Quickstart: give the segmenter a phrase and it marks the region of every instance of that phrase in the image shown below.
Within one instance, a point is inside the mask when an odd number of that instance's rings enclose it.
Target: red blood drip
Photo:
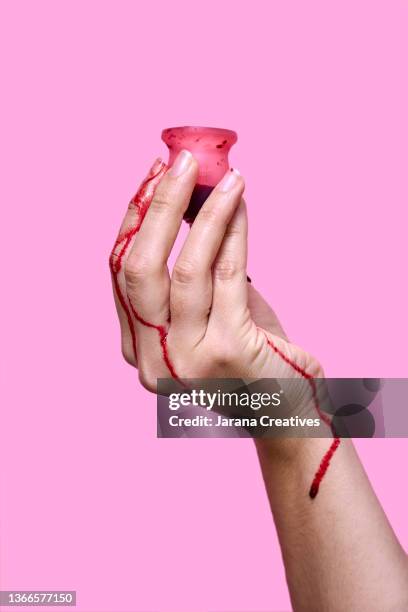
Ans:
[[[316,473],[309,491],[309,495],[311,499],[314,499],[318,493],[320,484],[324,476],[327,471],[330,464],[331,459],[340,444],[340,440],[337,436],[333,441],[329,449],[324,456]]]
[[[166,165],[159,160],[152,168],[150,172],[131,201],[129,206],[133,206],[138,211],[138,217],[135,226],[118,236],[111,253],[109,262],[115,291],[119,301],[125,313],[128,323],[131,335],[133,352],[135,360],[137,359],[136,344],[136,336],[133,322],[130,310],[127,302],[121,290],[119,282],[119,272],[122,270],[123,258],[134,236],[139,230],[149,206],[153,197],[155,187],[163,175],[166,169]],[[119,253],[115,251],[121,246]]]
[[[183,382],[179,378],[170,359],[168,351],[167,342],[167,331],[164,326],[154,324],[142,318],[140,314],[136,311],[128,296],[130,306],[133,314],[136,320],[143,325],[150,328],[156,329],[159,335],[160,343],[162,350],[163,359],[172,377],[179,382]]]
[[[131,239],[136,232],[134,230],[130,230],[127,236],[123,247],[119,255],[117,260],[114,260],[112,251],[110,259],[110,265],[114,288],[119,301],[125,313],[128,323],[131,335],[133,352],[136,361],[136,340],[135,331],[131,315],[126,301],[123,295],[119,284],[118,277],[121,267],[122,260],[124,252],[127,250]],[[113,249],[120,244],[119,237]]]
[[[317,496],[320,485],[329,467],[330,462],[340,443],[340,438],[338,437],[334,427],[328,416],[321,410],[317,394],[316,384],[312,376],[291,360],[268,338],[267,339],[268,345],[273,349],[276,354],[288,364],[307,381],[308,381],[311,388],[315,409],[319,416],[330,428],[334,439],[329,449],[324,456],[314,477],[309,492],[310,499],[313,499]]]
[[[114,287],[119,301],[126,315],[132,339],[132,344],[135,360],[137,355],[136,350],[136,335],[132,316],[143,325],[156,329],[159,335],[160,343],[162,349],[163,359],[172,377],[177,381],[181,382],[169,357],[167,343],[167,332],[164,326],[160,325],[156,325],[142,318],[133,306],[128,295],[126,300],[121,290],[118,278],[122,267],[124,255],[127,251],[133,237],[139,231],[146,213],[153,197],[155,188],[166,170],[166,165],[162,162],[156,162],[149,174],[130,203],[130,206],[134,206],[138,212],[138,217],[135,226],[120,235],[116,241],[111,254],[110,263]],[[121,246],[120,252],[116,254],[116,249]]]

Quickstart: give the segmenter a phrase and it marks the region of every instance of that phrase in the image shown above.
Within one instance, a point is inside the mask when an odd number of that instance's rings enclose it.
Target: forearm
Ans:
[[[400,546],[374,493],[350,440],[342,440],[318,495],[313,501],[307,494],[315,471],[330,443],[328,439],[309,439],[257,440],[256,445],[268,495],[280,542],[292,601],[295,612],[398,612],[408,608],[408,564],[406,555]]]

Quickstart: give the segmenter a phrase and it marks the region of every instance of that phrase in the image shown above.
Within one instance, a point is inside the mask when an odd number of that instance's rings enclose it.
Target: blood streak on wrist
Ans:
[[[291,366],[293,370],[302,376],[309,384],[311,389],[315,410],[321,419],[330,429],[333,436],[333,440],[328,450],[323,457],[315,474],[309,490],[309,495],[311,499],[315,498],[319,491],[320,485],[329,467],[332,458],[340,443],[340,439],[338,436],[333,424],[328,416],[321,410],[317,393],[316,384],[314,378],[303,369],[290,359],[266,336],[269,347],[284,361]]]

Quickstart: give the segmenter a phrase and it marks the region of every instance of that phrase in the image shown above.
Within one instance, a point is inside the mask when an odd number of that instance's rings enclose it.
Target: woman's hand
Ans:
[[[197,161],[188,153],[182,151],[170,171],[160,162],[156,162],[130,206],[110,259],[115,298],[121,323],[123,352],[127,361],[138,367],[141,382],[149,390],[156,391],[156,379],[172,376],[178,378],[305,378],[315,401],[314,378],[323,376],[319,363],[307,353],[289,342],[272,310],[247,281],[247,216],[243,199],[244,181],[237,171],[230,171],[208,198],[193,224],[170,276],[166,265],[197,178]],[[407,579],[408,571],[407,559],[378,503],[350,441],[342,442],[322,495],[311,503],[340,439],[334,438],[328,451],[326,439],[257,440],[257,448],[281,546],[293,607],[297,612],[354,610],[376,612],[408,609]]]
[[[111,266],[116,302],[121,323],[123,353],[127,361],[138,366],[141,384],[155,393],[157,379],[171,376],[181,378],[264,378],[317,377],[322,375],[319,363],[307,353],[288,341],[275,314],[259,294],[247,281],[247,213],[243,198],[244,180],[236,170],[231,169],[212,192],[193,223],[170,277],[167,262],[197,179],[198,163],[188,151],[182,151],[168,172],[162,162],[156,162],[138,193],[132,201],[111,257]]]

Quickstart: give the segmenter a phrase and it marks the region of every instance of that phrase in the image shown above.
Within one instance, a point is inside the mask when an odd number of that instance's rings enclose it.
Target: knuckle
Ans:
[[[150,259],[142,255],[141,255],[136,258],[128,258],[124,266],[124,274],[126,282],[130,284],[135,284],[137,283],[151,272],[151,264]]]
[[[172,207],[172,199],[167,191],[157,190],[148,209],[154,213],[162,214]]]
[[[108,264],[109,268],[112,273],[116,271],[116,268],[117,256],[114,250],[112,250],[109,255],[108,260]]]
[[[172,280],[180,284],[188,284],[192,282],[196,274],[196,269],[194,265],[191,261],[185,260],[179,260],[176,264],[173,270],[172,276]]]
[[[174,294],[171,290],[170,299],[170,306],[172,314],[172,318],[180,319],[186,314],[189,302],[186,295],[182,293]]]
[[[122,343],[122,355],[125,362],[132,366],[136,366],[136,362],[132,347],[131,347],[126,343]]]
[[[223,344],[217,344],[213,347],[212,354],[212,359],[215,365],[222,368],[229,367],[234,363],[236,356],[233,346],[226,346]]]
[[[240,228],[233,224],[229,224],[227,228],[225,234],[225,236],[229,236],[227,237],[234,236],[239,236],[243,233],[241,229],[242,228]]]
[[[207,207],[204,205],[201,209],[199,213],[200,220],[210,225],[215,225],[217,221],[218,217],[216,210],[213,206],[211,207]]]
[[[315,357],[311,356],[309,356],[309,358],[310,362],[308,366],[308,370],[312,376],[313,378],[318,379],[324,378],[324,369],[322,365]]]
[[[139,380],[142,386],[147,390],[155,394],[157,387],[157,377],[153,375],[150,367],[146,366],[146,364],[139,364]]]
[[[230,280],[235,277],[239,273],[239,269],[236,263],[232,260],[221,259],[215,263],[213,269],[214,277],[220,280]]]

